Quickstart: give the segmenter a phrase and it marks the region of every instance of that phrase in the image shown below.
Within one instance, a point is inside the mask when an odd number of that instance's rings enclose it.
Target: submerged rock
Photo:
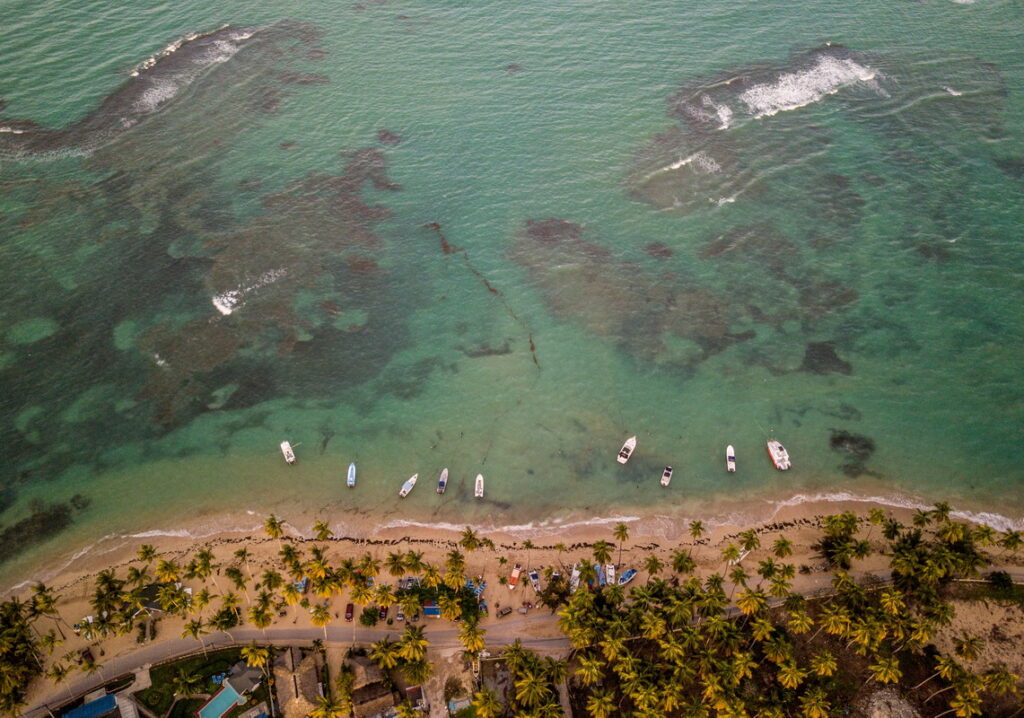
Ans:
[[[852,365],[839,357],[836,352],[834,342],[828,341],[824,342],[810,342],[806,345],[804,358],[800,370],[808,373],[817,374],[839,373],[848,375],[852,373]]]

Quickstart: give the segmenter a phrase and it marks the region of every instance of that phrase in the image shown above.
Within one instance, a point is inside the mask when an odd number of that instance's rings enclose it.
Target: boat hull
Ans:
[[[770,440],[766,443],[766,447],[769,457],[776,469],[781,470],[787,470],[791,468],[791,462],[787,451],[779,441],[775,440]]]
[[[482,475],[478,474],[476,478],[475,485],[475,498],[484,498],[484,479]]]
[[[736,472],[736,465],[735,452],[732,446],[728,445],[726,452],[726,461],[727,471],[731,473]]]
[[[354,488],[356,484],[356,466],[354,462],[350,464],[348,471],[346,483],[349,488]]]
[[[414,475],[414,476],[407,480],[403,485],[399,492],[399,497],[404,498],[411,492],[415,485],[418,475]]]
[[[636,446],[636,437],[634,436],[626,440],[619,452],[617,458],[618,463],[622,464],[626,464],[634,451]]]
[[[285,441],[280,443],[280,448],[286,463],[290,465],[295,463],[296,458],[290,442]]]
[[[443,494],[445,493],[448,476],[448,470],[446,467],[441,473],[436,490],[438,494]]]

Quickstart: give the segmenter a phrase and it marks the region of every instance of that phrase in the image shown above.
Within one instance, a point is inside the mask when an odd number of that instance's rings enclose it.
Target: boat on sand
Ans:
[[[348,471],[346,485],[350,488],[355,487],[356,483],[356,466],[355,462],[351,462],[348,468]]]
[[[733,474],[736,470],[736,464],[735,451],[733,445],[728,445],[726,449],[726,457],[727,471]]]
[[[788,452],[780,442],[774,439],[769,439],[766,444],[768,454],[775,468],[779,470],[787,470],[792,467]]]
[[[636,436],[634,436],[627,439],[618,453],[617,460],[620,464],[626,464],[635,449],[637,441]]]
[[[411,492],[415,485],[418,478],[418,474],[414,474],[414,475],[404,482],[401,489],[400,488],[399,496],[403,498],[407,496]]]
[[[635,577],[637,573],[637,569],[630,568],[625,571],[618,580],[618,585],[623,586],[627,584]]]
[[[287,464],[295,464],[296,458],[293,449],[289,441],[281,441],[280,448],[282,453]]]
[[[508,586],[510,590],[514,590],[516,588],[522,569],[521,564],[516,563],[512,571],[508,582]]]
[[[673,472],[673,468],[670,466],[665,466],[660,482],[662,486],[666,487],[669,486],[672,476]]]
[[[437,488],[437,494],[444,494],[446,487],[448,476],[448,469],[447,467],[442,470],[439,478]]]
[[[474,494],[476,498],[484,498],[484,478],[482,474],[478,474],[475,480],[475,490]]]
[[[541,587],[538,570],[534,569],[531,569],[528,574],[530,583],[532,587],[536,594],[540,594],[542,590]]]
[[[605,572],[606,576],[607,584],[614,585],[616,580],[616,569],[614,563],[607,563],[605,566]]]
[[[581,575],[579,563],[577,561],[573,567],[570,578],[570,590],[573,594],[578,588]]]

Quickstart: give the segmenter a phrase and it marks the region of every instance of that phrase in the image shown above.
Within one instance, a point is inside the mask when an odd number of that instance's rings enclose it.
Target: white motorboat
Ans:
[[[484,478],[482,474],[478,474],[475,480],[475,490],[474,494],[476,498],[484,498]]]
[[[404,482],[398,496],[404,498],[411,492],[415,485],[419,474],[415,474]]]
[[[619,452],[616,460],[621,464],[626,464],[635,449],[637,441],[636,436],[633,436],[626,440]]]
[[[792,467],[788,452],[780,442],[774,439],[769,439],[766,443],[767,451],[774,466],[779,470],[787,470]]]
[[[437,488],[437,493],[441,494],[445,493],[448,476],[448,469],[447,467],[442,470],[439,478]]]
[[[618,585],[624,586],[630,582],[637,574],[637,570],[632,568],[628,568],[621,576],[618,581]]]
[[[616,581],[616,569],[614,563],[606,563],[605,568],[606,581],[607,585],[614,585]]]
[[[727,471],[732,473],[736,472],[736,464],[735,451],[733,445],[728,445],[726,449],[726,459]]]
[[[569,583],[571,592],[575,593],[579,586],[581,573],[578,561],[573,567]]]
[[[289,441],[284,441],[279,445],[285,461],[289,464],[295,464],[296,458],[293,449]]]
[[[535,569],[531,569],[528,574],[531,586],[536,594],[540,594],[542,590],[538,571]]]
[[[670,466],[666,466],[661,477],[660,484],[665,487],[669,486],[672,476],[673,472],[673,468]]]
[[[348,471],[346,485],[350,488],[355,487],[356,483],[356,466],[355,462],[351,462],[348,468]]]

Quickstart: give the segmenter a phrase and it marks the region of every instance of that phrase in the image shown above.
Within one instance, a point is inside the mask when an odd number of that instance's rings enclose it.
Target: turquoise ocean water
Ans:
[[[739,507],[825,494],[935,501],[1022,521],[1022,498],[1024,210],[1024,12],[1016,2],[567,3],[263,2],[177,3],[0,2],[0,272],[0,520],[9,549],[0,572],[14,581],[109,534],[217,526],[223,515],[323,513],[344,533],[346,517],[500,526],[650,513],[715,517]],[[18,522],[55,503],[69,507],[36,523],[69,525],[44,541],[13,545],[31,530]],[[790,448],[794,469],[775,473],[762,444],[772,432]],[[613,462],[620,443],[635,433],[640,446],[627,468]],[[299,465],[286,468],[276,446],[285,438],[298,445]],[[447,465],[453,474],[444,498],[432,492],[437,472]],[[724,446],[737,448],[740,473],[724,474]],[[400,503],[398,486],[418,471],[421,485]],[[487,500],[472,500],[472,477],[487,476]],[[359,463],[358,488],[343,488],[348,461]],[[657,485],[665,464],[677,469],[670,490]]]

